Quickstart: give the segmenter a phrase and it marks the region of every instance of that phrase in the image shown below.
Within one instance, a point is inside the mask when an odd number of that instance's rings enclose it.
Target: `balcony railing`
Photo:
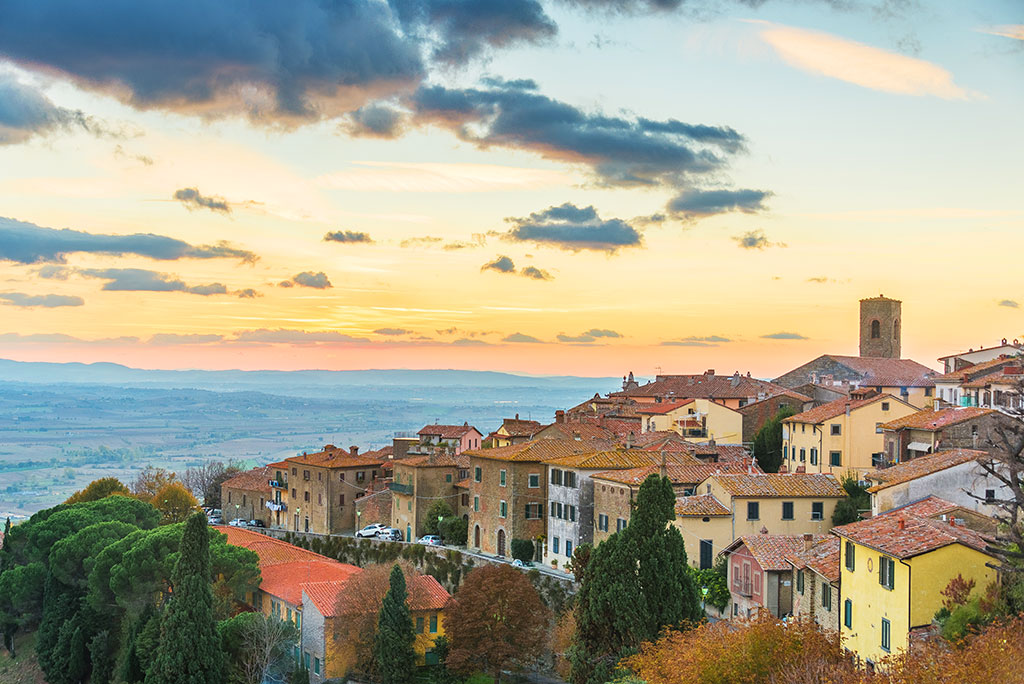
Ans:
[[[287,489],[287,480],[281,480],[269,479],[269,485],[274,488]]]
[[[388,482],[387,487],[392,491],[396,493],[412,496],[414,492],[414,487],[410,484],[402,484],[394,482]]]

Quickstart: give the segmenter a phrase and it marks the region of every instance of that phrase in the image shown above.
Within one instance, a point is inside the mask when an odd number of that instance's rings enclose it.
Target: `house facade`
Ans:
[[[874,484],[868,489],[871,495],[872,515],[878,515],[885,512],[934,495],[963,508],[987,515],[994,515],[997,511],[997,502],[1011,498],[1012,494],[1003,482],[987,473],[978,463],[989,458],[989,452],[963,449],[953,449],[923,456],[894,466],[866,473],[864,478]]]
[[[671,402],[665,401],[658,403],[638,406],[637,412],[641,415],[643,432],[657,432],[674,431],[688,441],[700,442],[712,439],[717,443],[730,444],[739,444],[742,439],[743,415],[736,410],[708,399],[697,398]]]
[[[264,466],[240,473],[224,481],[221,486],[221,507],[224,520],[228,521],[240,518],[246,520],[258,519],[269,527],[275,519],[274,512],[267,507],[267,503],[273,500],[273,491],[271,481],[276,471],[270,466]]]
[[[355,501],[367,494],[384,489],[384,459],[359,457],[357,446],[347,451],[327,444],[322,451],[286,459],[288,471],[287,529],[318,534],[335,534],[354,531],[357,521]]]
[[[458,510],[460,495],[457,487],[459,468],[454,455],[436,450],[427,455],[408,457],[394,463],[393,480],[387,484],[392,493],[392,517],[389,525],[403,532],[404,541],[413,541],[424,534],[424,525],[428,511],[436,501],[445,501],[455,514]]]
[[[805,543],[817,543],[823,539],[823,535],[813,535],[808,541],[801,535],[775,535],[762,533],[738,537],[721,552],[728,558],[729,585],[732,602],[731,618],[750,619],[763,610],[776,617],[782,617],[792,613],[793,597],[792,567],[785,558],[804,548]]]
[[[474,427],[466,423],[462,425],[428,425],[417,432],[422,447],[436,447],[443,446],[457,454],[470,449],[477,449],[481,447],[482,434]]]
[[[684,542],[688,564],[695,569],[709,569],[713,567],[715,558],[732,540],[731,511],[711,494],[695,495],[677,497],[675,507],[675,518],[672,524],[680,530]]]
[[[792,614],[798,618],[811,619],[823,629],[838,632],[840,605],[839,538],[833,535],[827,535],[815,542],[810,535],[804,535],[804,548],[800,551],[786,556],[786,560],[792,568],[793,586],[793,601]]]
[[[789,410],[793,413],[799,413],[811,407],[814,402],[813,398],[792,390],[787,390],[786,392],[758,401],[746,405],[738,409],[742,417],[742,443],[752,444],[757,434],[766,423],[773,418],[784,408]],[[828,400],[833,400],[841,397],[837,394]]]
[[[1014,419],[993,409],[976,407],[947,407],[936,409],[925,409],[882,424],[884,461],[881,465],[891,465],[905,462],[927,454],[950,449],[980,449],[986,445],[997,427],[1011,423]]]

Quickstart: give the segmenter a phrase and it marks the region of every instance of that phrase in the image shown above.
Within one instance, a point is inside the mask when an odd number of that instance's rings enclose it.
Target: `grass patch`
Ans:
[[[36,660],[35,648],[36,640],[36,632],[18,634],[15,640],[15,650],[17,657],[12,659],[6,650],[0,650],[0,682],[7,684],[47,684],[44,676]]]

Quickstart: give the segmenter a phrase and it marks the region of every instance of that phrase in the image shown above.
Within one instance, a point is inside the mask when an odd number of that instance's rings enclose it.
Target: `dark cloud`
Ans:
[[[21,143],[36,135],[42,136],[61,130],[80,129],[95,135],[107,134],[106,128],[94,118],[87,116],[80,111],[58,107],[41,92],[30,86],[19,82],[12,74],[0,74],[0,145]]]
[[[557,35],[557,27],[537,0],[395,0],[389,0],[405,30],[424,38],[433,45],[432,56],[435,60],[449,64],[460,64],[488,49],[504,48],[523,43],[537,43]]]
[[[788,332],[776,332],[778,333],[766,334],[760,337],[764,339],[783,340],[804,340],[810,339],[798,333]]]
[[[621,219],[601,220],[593,206],[581,207],[568,203],[533,213],[527,218],[507,218],[513,227],[506,235],[507,239],[518,241],[529,241],[575,251],[584,249],[613,252],[622,247],[640,245],[643,239],[637,230]]]
[[[616,331],[607,329],[599,329],[595,328],[581,334],[597,338],[620,338],[623,336]]]
[[[560,0],[564,4],[586,9],[593,9],[623,13],[634,13],[648,10],[665,11],[677,9],[682,5],[684,0]],[[746,4],[759,1],[758,0],[749,0]]]
[[[520,269],[520,275],[528,278],[545,281],[554,279],[553,278],[550,273],[545,270],[532,266],[528,266]]]
[[[453,341],[449,344],[456,346],[488,346],[489,343],[479,339],[461,338]]]
[[[557,339],[562,342],[573,343],[590,343],[596,340],[594,337],[586,334],[582,334],[574,336],[563,334],[557,334]]]
[[[602,184],[620,186],[655,186],[684,187],[692,177],[721,171],[726,165],[728,156],[742,149],[744,138],[732,128],[685,124],[676,120],[656,121],[591,114],[511,82],[490,82],[488,88],[452,89],[437,85],[421,87],[411,98],[410,105],[418,122],[436,124],[450,129],[462,139],[482,147],[496,146],[529,150],[548,158],[572,164],[585,164]]]
[[[64,263],[67,254],[79,252],[94,253],[122,256],[129,254],[160,260],[224,258],[237,258],[247,262],[253,262],[258,258],[251,252],[233,247],[228,242],[219,242],[213,245],[194,246],[177,239],[151,234],[112,235],[88,233],[70,229],[54,229],[12,219],[0,217],[0,260],[29,264],[43,262]]]
[[[762,230],[751,230],[732,238],[740,248],[750,250],[762,250],[771,247],[780,247],[784,248],[788,245],[784,243],[769,241]]]
[[[372,243],[373,241],[367,233],[354,231],[342,230],[325,233],[323,240],[328,242],[349,243]]]
[[[327,275],[323,272],[315,272],[307,271],[295,275],[289,280],[280,282],[279,287],[287,287],[299,286],[317,289],[327,289],[333,287]]]
[[[252,288],[244,288],[246,289],[239,290],[235,293],[238,298],[248,299],[251,298],[256,298],[262,296],[259,292]]]
[[[39,0],[5,6],[0,27],[0,40],[5,58],[26,67],[62,72],[82,87],[113,94],[136,108],[196,112],[208,117],[241,114],[259,121],[309,121],[350,111],[371,98],[417,84],[425,73],[418,41],[399,32],[387,5],[376,0],[260,2],[253,0],[158,0],[151,2],[98,1],[90,3]]]
[[[206,196],[202,195],[197,188],[183,188],[176,191],[173,196],[173,199],[178,200],[184,206],[191,211],[205,208],[213,211],[227,214],[231,212],[231,207],[227,201],[220,197]]]
[[[370,342],[365,338],[359,338],[332,331],[311,332],[291,329],[255,329],[257,330],[240,331],[235,334],[234,340],[239,342],[263,344],[362,344]]]
[[[382,328],[373,331],[375,334],[387,336],[398,336],[407,335],[413,332],[410,330],[399,328]]]
[[[415,237],[406,239],[400,242],[400,247],[404,248],[413,247],[421,247],[428,246],[443,242],[443,238],[432,236],[425,236],[421,237]]]
[[[404,128],[404,120],[403,113],[393,107],[380,104],[370,104],[346,115],[340,127],[350,136],[360,137],[383,138],[387,139],[396,137],[402,133]]]
[[[214,334],[187,334],[162,333],[155,334],[148,340],[148,344],[164,346],[165,345],[202,344],[207,344],[222,341],[224,336]]]
[[[661,345],[667,346],[704,347],[713,347],[717,346],[721,343],[727,343],[733,341],[729,338],[716,335],[708,336],[691,336],[683,338],[679,340],[671,340],[662,342]]]
[[[512,343],[542,343],[541,340],[532,336],[517,332],[512,334],[511,334],[502,339],[503,342]]]
[[[135,268],[109,268],[105,269],[77,269],[75,272],[85,277],[106,280],[101,289],[107,291],[181,292],[205,296],[227,293],[227,288],[222,283],[215,283],[190,286],[173,275]]]
[[[80,306],[84,305],[84,301],[81,297],[55,294],[39,295],[32,295],[21,293],[0,293],[0,300],[9,305],[21,307],[34,307],[53,308],[71,306]]]
[[[676,216],[686,219],[696,219],[736,211],[747,213],[755,213],[766,209],[764,202],[774,194],[768,191],[747,189],[731,190],[708,190],[686,189],[668,203],[668,211]]]
[[[515,266],[513,260],[506,256],[500,256],[492,261],[485,264],[481,267],[481,271],[488,270],[493,270],[504,273],[515,273]]]
[[[1016,300],[1004,299],[997,304],[1002,307],[1015,308],[1019,308],[1019,304]]]

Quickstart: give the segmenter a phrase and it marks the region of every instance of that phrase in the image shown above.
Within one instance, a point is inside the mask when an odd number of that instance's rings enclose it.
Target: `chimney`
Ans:
[[[335,445],[331,444],[326,444],[324,447],[323,451],[326,452],[331,452],[335,450],[336,449]]]
[[[803,536],[804,546],[804,550],[809,552],[813,544],[813,535],[810,533],[804,533]]]
[[[661,460],[659,474],[663,477],[667,477],[667,467],[666,454],[663,448],[660,453],[661,457]]]
[[[555,415],[555,424],[563,424],[565,421],[565,410],[556,410]]]
[[[627,435],[625,445],[627,449],[632,449],[633,432],[631,430]]]
[[[515,420],[519,420],[519,415],[517,412],[515,415]]]
[[[903,530],[905,529],[905,520],[901,517],[898,521],[898,529],[902,531]]]
[[[359,447],[354,445],[350,447],[350,452],[352,456],[358,456],[359,451]]]
[[[714,377],[715,373],[714,369],[709,369],[705,372],[705,376],[710,377]]]

